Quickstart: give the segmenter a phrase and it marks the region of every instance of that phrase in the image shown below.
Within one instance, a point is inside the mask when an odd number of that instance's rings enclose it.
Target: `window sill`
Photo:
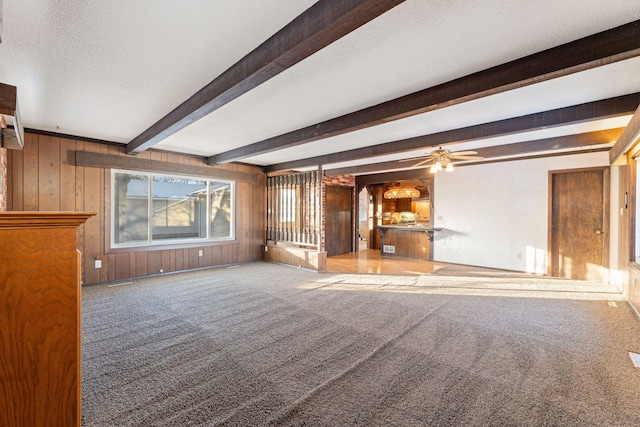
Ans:
[[[183,249],[200,248],[212,246],[224,246],[239,245],[240,243],[236,240],[223,240],[219,241],[202,241],[190,243],[165,244],[159,245],[138,246],[111,248],[107,248],[105,252],[107,254],[129,253],[134,252],[146,252]]]

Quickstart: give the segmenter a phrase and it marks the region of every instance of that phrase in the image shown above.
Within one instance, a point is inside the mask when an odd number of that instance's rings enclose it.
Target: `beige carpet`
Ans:
[[[382,276],[342,274],[317,274],[274,264],[254,263],[236,267],[170,275],[117,286],[91,286],[83,289],[83,426],[258,426],[262,425],[329,426],[488,426],[493,425],[640,426],[640,370],[632,365],[628,351],[640,351],[640,323],[628,305],[608,285],[525,277]]]

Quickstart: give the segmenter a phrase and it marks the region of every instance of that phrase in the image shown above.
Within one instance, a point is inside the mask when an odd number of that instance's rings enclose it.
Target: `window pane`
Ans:
[[[280,189],[280,222],[295,222],[296,214],[296,189]]]
[[[152,217],[152,240],[200,238],[206,238],[206,181],[201,180],[161,176],[154,176],[152,188],[153,199],[152,204],[153,208]]]
[[[231,215],[232,211],[232,192],[231,183],[223,182],[211,181],[210,185],[211,215],[211,238],[215,238],[232,237],[231,223],[232,217]]]
[[[114,198],[114,243],[148,242],[148,178],[145,176],[123,173],[115,173]]]

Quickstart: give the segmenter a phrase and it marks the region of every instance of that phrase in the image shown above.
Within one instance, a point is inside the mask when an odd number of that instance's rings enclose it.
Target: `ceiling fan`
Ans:
[[[453,171],[453,160],[481,160],[484,158],[479,156],[473,156],[479,154],[475,151],[463,151],[453,152],[439,147],[439,148],[427,154],[427,156],[409,159],[399,160],[402,162],[414,161],[419,160],[418,162],[412,165],[412,167],[420,166],[431,163],[430,172],[435,173],[444,169],[449,172]]]

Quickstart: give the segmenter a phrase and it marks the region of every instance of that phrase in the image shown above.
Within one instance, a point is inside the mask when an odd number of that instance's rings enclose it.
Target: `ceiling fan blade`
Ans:
[[[456,157],[462,155],[462,156],[469,155],[473,155],[478,154],[477,151],[467,150],[469,151],[464,151],[452,152],[450,153],[450,157]]]
[[[455,156],[454,159],[457,160],[483,160],[484,158],[485,157],[473,156],[466,156],[462,155],[464,156]]]
[[[414,167],[420,166],[429,162],[433,161],[432,157],[421,161],[411,166]]]
[[[432,157],[430,156],[419,156],[421,157],[416,157],[404,159],[398,160],[398,162],[409,162],[418,160],[423,159],[429,159]]]

